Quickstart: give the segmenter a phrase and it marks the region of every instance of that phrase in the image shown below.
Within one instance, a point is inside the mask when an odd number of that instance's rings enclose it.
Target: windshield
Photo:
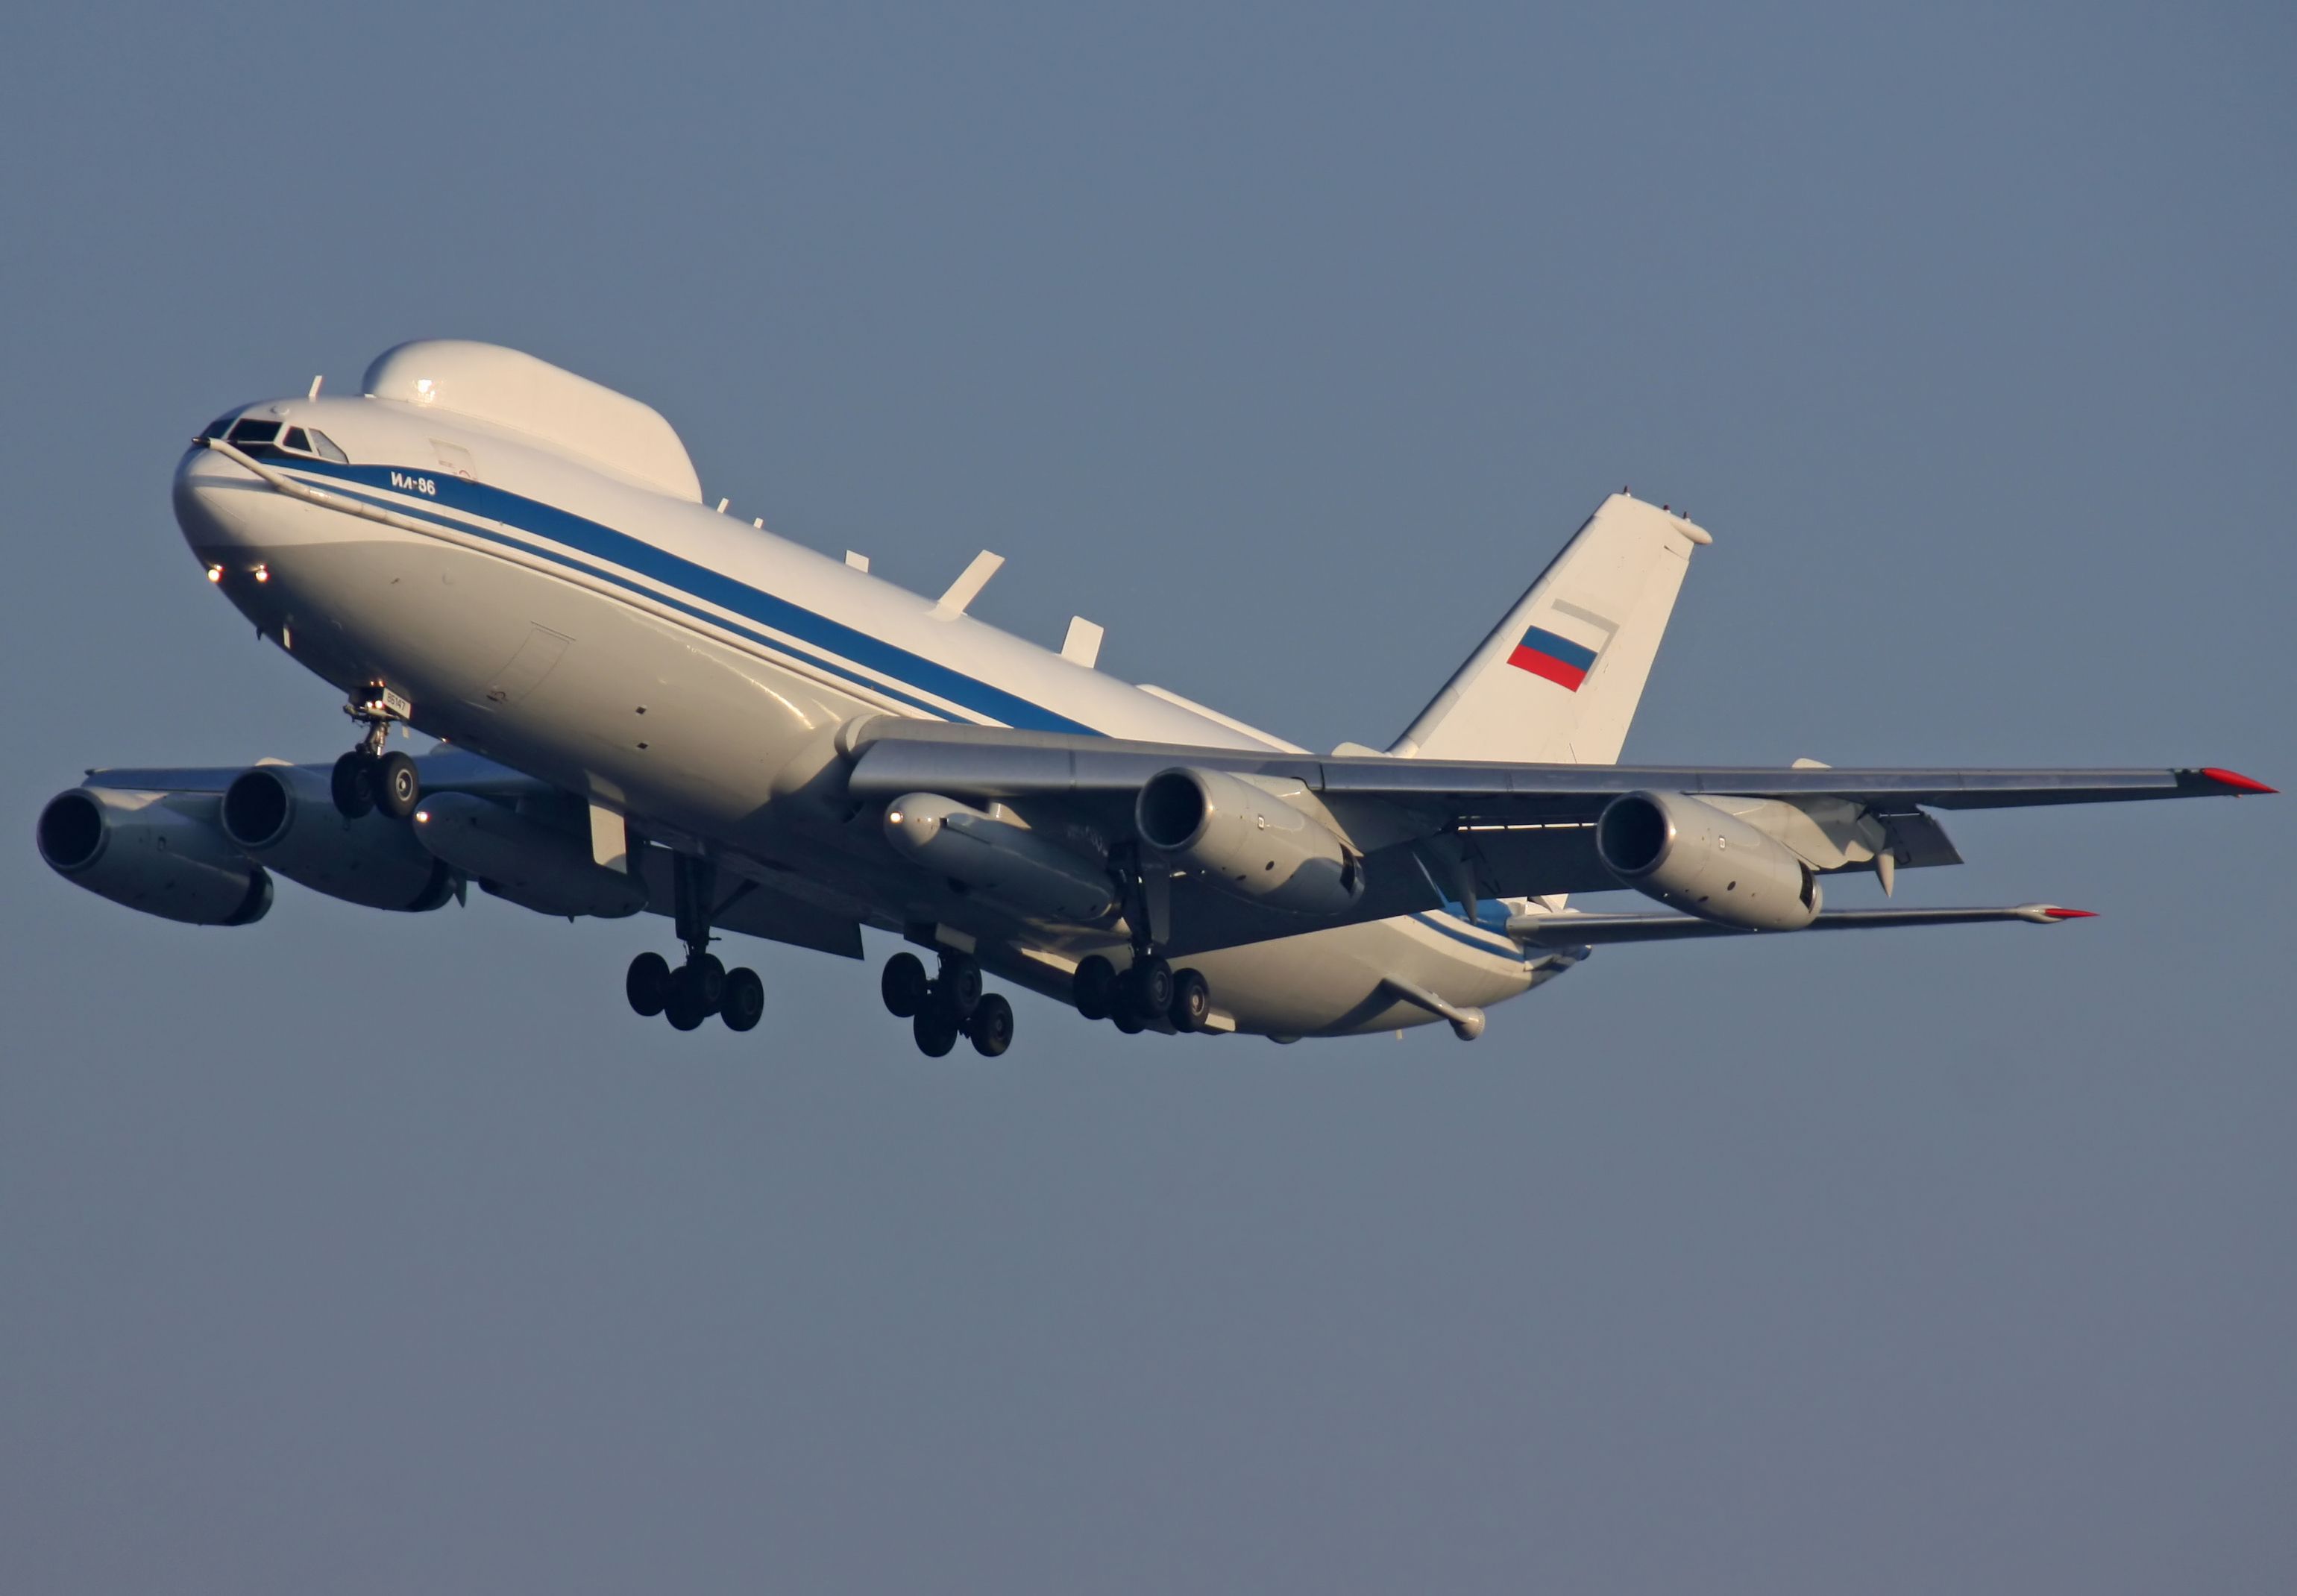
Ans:
[[[325,433],[319,430],[250,416],[242,418],[230,425],[226,440],[233,447],[251,457],[264,458],[317,457],[348,464],[348,456]],[[222,421],[218,422],[203,435],[210,437],[221,435]]]

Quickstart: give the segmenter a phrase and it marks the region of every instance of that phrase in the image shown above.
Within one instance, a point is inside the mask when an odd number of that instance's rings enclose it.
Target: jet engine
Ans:
[[[80,787],[60,794],[45,807],[37,825],[37,842],[44,860],[65,879],[129,908],[195,926],[242,926],[261,919],[272,905],[273,885],[268,873],[235,848],[216,824],[217,799],[212,793],[185,794]]]
[[[1181,767],[1163,771],[1145,783],[1136,801],[1135,823],[1140,836],[1151,848],[1202,871],[1209,880],[1228,892],[1284,909],[1324,916],[1343,912],[1354,904],[1364,890],[1361,862],[1347,843],[1329,827],[1280,797],[1226,772]]]
[[[222,830],[234,844],[301,885],[346,901],[376,909],[420,912],[440,908],[455,893],[456,873],[416,842],[408,823],[376,812],[349,820],[333,806],[328,779],[314,770],[289,764],[255,766],[234,779],[223,795],[219,810]]]
[[[638,912],[648,901],[645,884],[635,877],[595,863],[587,839],[553,827],[506,806],[470,794],[446,792],[424,797],[414,818],[414,835],[424,849],[477,881],[487,893],[543,914],[570,917],[622,917]]]
[[[1598,819],[1595,841],[1602,863],[1626,884],[1659,901],[1708,920],[1751,930],[1795,930],[1808,926],[1819,912],[1823,894],[1812,868],[1774,839],[1716,806],[1681,794],[1636,792],[1612,800]]]
[[[898,852],[939,875],[1029,913],[1073,923],[1093,923],[1107,917],[1116,908],[1112,883],[1092,862],[1025,827],[931,793],[910,793],[888,805],[884,822],[886,839]]]

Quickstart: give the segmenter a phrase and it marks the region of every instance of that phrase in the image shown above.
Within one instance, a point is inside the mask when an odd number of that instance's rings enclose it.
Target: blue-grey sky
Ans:
[[[413,918],[363,913],[288,885],[259,926],[204,933],[135,917],[51,877],[30,846],[37,806],[90,763],[331,757],[346,736],[332,692],[254,638],[202,584],[168,515],[168,473],[199,422],[424,334],[507,341],[640,395],[680,426],[713,499],[928,591],[986,545],[1011,558],[979,612],[1048,642],[1077,611],[1109,626],[1103,662],[1316,745],[1391,737],[1600,496],[1626,482],[1710,526],[1628,753],[1738,761],[2218,763],[2292,779],[2297,22],[2258,5],[1899,8],[783,7],[28,7],[0,56],[2,814],[0,902],[0,1587],[24,1592],[1229,1591],[2275,1591],[2297,1585],[2297,1271],[2289,800],[1960,819],[1968,868],[1903,879],[1902,901],[2070,901],[2104,914],[2082,925],[1603,952],[1462,1046],[1443,1031],[1321,1046],[1126,1039],[1030,998],[1007,1059],[926,1063],[876,1004],[874,968],[762,946],[766,1025],[679,1037],[623,1008],[618,972],[661,921],[567,926],[491,901]]]

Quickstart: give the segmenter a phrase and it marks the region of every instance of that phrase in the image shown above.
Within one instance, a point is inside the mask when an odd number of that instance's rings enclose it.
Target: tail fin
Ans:
[[[1388,752],[1408,757],[1592,764],[1616,763],[1682,584],[1693,546],[1711,542],[1710,535],[1686,519],[1621,493],[1607,498]]]

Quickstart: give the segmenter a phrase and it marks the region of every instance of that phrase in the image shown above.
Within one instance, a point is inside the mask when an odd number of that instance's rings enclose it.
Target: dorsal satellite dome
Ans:
[[[362,391],[368,397],[444,411],[521,434],[528,440],[655,491],[699,503],[699,480],[679,435],[658,412],[633,399],[519,350],[478,341],[460,340],[419,340],[400,344],[378,356],[363,377]]]

